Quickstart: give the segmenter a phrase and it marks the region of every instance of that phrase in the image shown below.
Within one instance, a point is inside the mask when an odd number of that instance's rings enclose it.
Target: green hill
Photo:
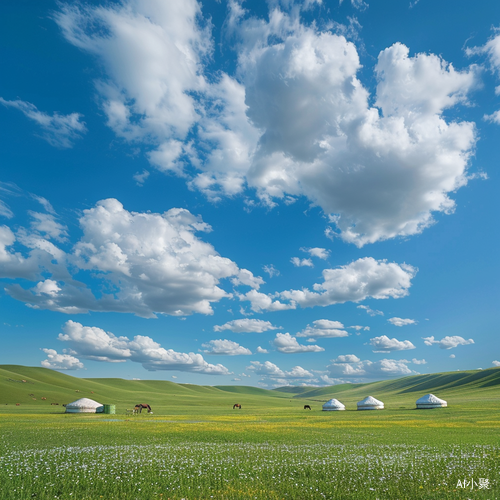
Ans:
[[[0,365],[0,407],[19,405],[32,410],[63,411],[63,405],[85,396],[104,404],[115,404],[120,411],[133,407],[136,403],[146,403],[170,411],[183,412],[182,408],[197,407],[213,408],[230,407],[235,403],[240,403],[247,407],[259,408],[269,406],[286,408],[299,407],[305,402],[324,402],[334,397],[340,399],[344,404],[356,407],[355,403],[368,395],[381,399],[388,405],[395,407],[412,407],[418,397],[431,392],[453,404],[472,404],[480,400],[498,401],[500,397],[500,368],[459,372],[452,372],[410,376],[394,380],[387,380],[362,384],[341,384],[322,388],[302,387],[286,387],[270,390],[246,386],[202,386],[155,380],[128,380],[113,378],[78,378],[46,368],[11,365]]]

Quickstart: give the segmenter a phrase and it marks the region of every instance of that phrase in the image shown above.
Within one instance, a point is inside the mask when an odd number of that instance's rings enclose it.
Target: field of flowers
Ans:
[[[34,499],[203,499],[381,499],[500,499],[500,424],[497,414],[481,414],[480,419],[458,413],[410,412],[387,412],[369,416],[364,412],[347,412],[334,416],[321,412],[288,416],[269,410],[252,414],[234,413],[208,417],[199,412],[190,416],[146,415],[131,418],[121,415],[0,415],[0,470],[1,498],[15,500]]]

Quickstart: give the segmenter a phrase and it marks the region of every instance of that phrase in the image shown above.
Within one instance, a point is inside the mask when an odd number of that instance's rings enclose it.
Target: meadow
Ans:
[[[459,377],[444,373],[426,379],[410,377],[396,381],[348,387],[338,386],[325,389],[298,388],[276,391],[248,388],[184,386],[171,383],[89,379],[78,379],[39,368],[0,366],[0,481],[3,499],[94,498],[121,499],[298,499],[500,499],[500,386],[495,382],[500,374],[499,370],[466,373]],[[116,403],[117,414],[64,414],[64,408],[50,405],[49,398],[41,401],[39,395],[50,391],[53,397],[69,402],[80,397],[91,397],[104,403]],[[434,410],[415,410],[415,400],[422,395],[422,384],[432,384],[438,396],[447,400],[450,407]],[[387,408],[382,411],[357,412],[355,402],[369,394],[383,400]],[[153,408],[153,414],[132,415],[125,411],[142,397],[147,398]],[[344,412],[321,412],[321,404],[331,397],[340,398],[347,408]],[[21,400],[28,387],[28,398],[17,407],[12,401]],[[242,410],[231,409],[235,402],[242,403]],[[310,404],[312,411],[303,410],[303,404]]]

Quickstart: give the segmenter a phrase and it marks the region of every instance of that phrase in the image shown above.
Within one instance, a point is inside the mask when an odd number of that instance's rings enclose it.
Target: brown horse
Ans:
[[[310,405],[304,405],[304,410],[307,410],[305,409],[311,410],[311,409]]]
[[[148,413],[152,413],[152,410],[149,404],[137,404],[134,409],[137,412],[142,413],[142,409],[147,409]]]
[[[233,409],[237,408],[240,409],[242,408],[241,404],[234,404],[233,407]]]

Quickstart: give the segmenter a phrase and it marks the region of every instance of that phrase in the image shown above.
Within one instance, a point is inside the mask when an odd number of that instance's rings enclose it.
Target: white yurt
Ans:
[[[417,409],[430,409],[434,408],[447,407],[447,402],[437,397],[432,394],[428,394],[416,400],[416,405]]]
[[[369,396],[357,403],[357,409],[360,410],[379,410],[384,409],[384,403],[378,400],[371,396]]]
[[[338,400],[334,398],[332,398],[324,404],[323,403],[322,410],[325,411],[338,411],[345,410],[345,405],[343,404]]]
[[[103,405],[93,400],[86,398],[82,398],[78,400],[73,402],[66,405],[66,413],[98,413],[103,411]]]

